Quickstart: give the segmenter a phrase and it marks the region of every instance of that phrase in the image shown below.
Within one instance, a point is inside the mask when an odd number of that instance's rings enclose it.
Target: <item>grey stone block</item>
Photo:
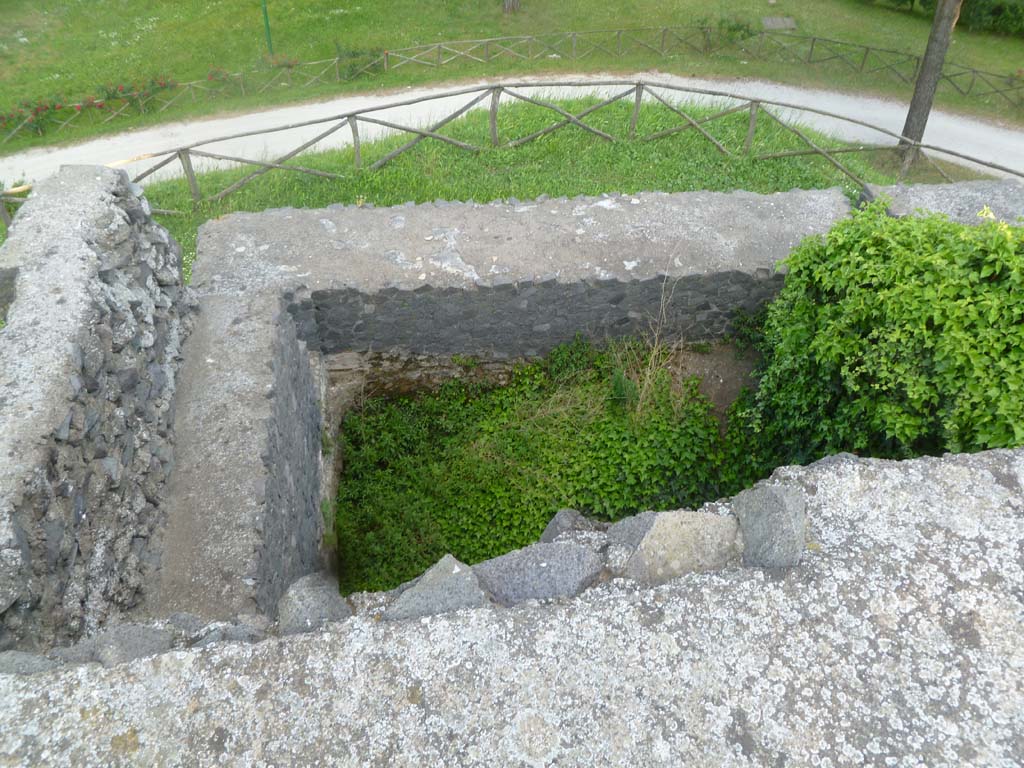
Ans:
[[[552,543],[563,534],[569,531],[592,531],[596,529],[594,523],[576,510],[570,509],[560,509],[548,524],[538,540],[542,543]]]
[[[474,570],[482,585],[496,599],[507,606],[533,599],[550,599],[576,596],[599,578],[604,566],[602,558],[588,547],[569,542],[539,543],[475,565]]]
[[[738,524],[735,517],[702,511],[676,510],[657,514],[647,531],[626,563],[623,572],[624,576],[647,584],[658,585],[683,574],[723,568],[731,562],[739,560],[740,550],[737,540]]]
[[[490,602],[487,594],[481,587],[478,577],[471,567],[459,561],[448,553],[398,596],[397,600],[383,614],[384,620],[399,620],[439,614],[462,609],[482,607]]]
[[[337,581],[330,574],[319,572],[303,577],[292,584],[278,602],[278,627],[280,635],[286,635],[316,630],[331,622],[344,620],[352,615],[351,608],[339,593]]]
[[[15,650],[0,652],[0,674],[27,675],[48,671],[60,665],[57,661],[42,656]]]
[[[795,487],[762,484],[742,492],[731,500],[732,510],[738,517],[743,539],[743,562],[747,565],[759,567],[786,567],[799,565],[805,545],[806,504],[803,492]]]

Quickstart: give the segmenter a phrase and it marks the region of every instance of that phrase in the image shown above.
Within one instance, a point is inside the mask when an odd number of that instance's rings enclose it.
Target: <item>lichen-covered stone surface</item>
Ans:
[[[121,172],[91,167],[70,167],[40,186],[21,210],[0,253],[0,281],[6,280],[11,301],[0,337],[0,647],[34,647],[96,631],[106,620],[135,605],[155,562],[152,539],[172,462],[174,396],[180,346],[190,324],[191,302],[182,283],[180,249],[163,228],[153,223],[141,191]]]
[[[408,621],[382,622],[361,614],[317,634],[175,652],[108,669],[91,665],[21,677],[0,675],[0,760],[11,765],[194,765],[759,766],[770,765],[1015,766],[1024,760],[1024,449],[896,463],[841,456],[804,468],[780,468],[771,482],[800,487],[808,497],[808,549],[800,566],[782,572],[745,568],[690,574],[651,589],[618,579],[590,589],[574,600],[479,609]]]

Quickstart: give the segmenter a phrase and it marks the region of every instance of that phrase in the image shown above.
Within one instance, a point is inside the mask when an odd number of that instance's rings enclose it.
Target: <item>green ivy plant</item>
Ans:
[[[646,509],[694,505],[717,492],[716,468],[720,455],[718,426],[695,380],[675,382],[664,364],[665,353],[636,343],[617,343],[602,351],[580,339],[555,349],[545,360],[515,368],[510,385],[495,390],[453,380],[431,394],[396,401],[372,400],[360,411],[347,416],[342,429],[345,474],[339,491],[338,523],[343,590],[390,588],[422,572],[447,551],[470,563],[493,557],[536,540],[554,513],[561,507],[571,507],[610,521]]]
[[[765,354],[758,393],[737,406],[737,415],[762,449],[764,463],[805,462],[839,450],[892,458],[1013,446],[1024,443],[1024,229],[994,220],[986,208],[978,226],[962,226],[940,215],[891,218],[885,214],[885,202],[880,200],[835,226],[827,236],[808,239],[791,255],[785,288],[767,312],[760,349]]]

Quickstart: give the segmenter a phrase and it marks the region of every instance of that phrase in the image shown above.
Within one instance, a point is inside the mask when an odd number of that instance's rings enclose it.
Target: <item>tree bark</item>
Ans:
[[[922,140],[933,103],[938,84],[941,79],[945,59],[955,25],[958,19],[963,0],[938,0],[926,51],[921,61],[913,95],[902,134],[905,138],[917,143]],[[905,140],[900,143],[904,147],[903,174],[908,171],[916,156],[917,148]]]

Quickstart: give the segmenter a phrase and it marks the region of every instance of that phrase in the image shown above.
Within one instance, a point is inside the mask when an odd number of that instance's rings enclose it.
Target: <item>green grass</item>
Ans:
[[[658,141],[622,140],[611,144],[571,126],[517,148],[488,148],[476,155],[436,141],[426,141],[378,171],[353,172],[351,149],[301,156],[295,161],[307,167],[343,173],[346,179],[340,181],[287,172],[270,172],[218,204],[203,203],[194,211],[185,180],[158,181],[146,189],[154,207],[188,212],[183,216],[158,217],[184,247],[188,267],[194,257],[197,227],[204,221],[235,211],[258,211],[273,207],[321,208],[332,203],[394,205],[408,201],[530,199],[545,194],[552,196],[594,195],[606,192],[717,190],[743,189],[763,193],[844,185],[852,192],[856,186],[819,156],[756,161],[744,156],[727,158],[692,129]],[[553,113],[530,105],[518,105],[500,111],[499,130],[503,137],[522,136],[552,123]],[[709,124],[707,130],[728,148],[742,148],[749,120],[745,114],[736,114]],[[765,152],[804,148],[798,138],[768,120],[761,122],[755,149]],[[480,145],[486,144],[488,132],[486,112],[473,112],[446,128],[447,135]],[[621,102],[592,114],[587,121],[615,136],[625,134],[633,105]],[[865,155],[844,155],[842,162],[868,182],[892,183],[892,172],[875,168],[877,160]],[[669,111],[645,104],[638,123],[640,136],[679,124]],[[248,170],[223,170],[200,175],[200,184],[206,195],[223,188]],[[363,145],[364,168],[405,140],[395,137]],[[564,108],[578,111],[592,101],[563,102]],[[811,133],[823,146],[839,146],[841,142]],[[692,115],[705,114],[708,110],[693,108]]]
[[[784,0],[771,8],[758,0],[722,0],[711,4],[698,0],[624,0],[596,5],[575,0],[532,0],[517,15],[503,16],[500,0],[451,0],[427,3],[398,0],[341,5],[334,0],[270,0],[276,54],[305,61],[335,56],[336,46],[348,51],[374,51],[453,39],[541,32],[691,24],[737,16],[759,29],[761,16],[785,14],[797,20],[799,32],[900,50],[923,51],[931,22],[925,15],[858,0]],[[239,71],[266,65],[259,0],[181,1],[7,0],[0,25],[0,110],[21,100],[59,96],[67,100],[96,92],[100,84],[167,75],[181,81],[205,78],[211,68]],[[182,102],[164,113],[90,126],[68,134],[50,134],[39,140],[17,139],[0,148],[0,152],[13,152],[35,143],[68,140],[171,119],[328,96],[345,91],[387,88],[470,75],[550,71],[660,68],[681,74],[749,76],[906,96],[910,89],[879,75],[867,77],[838,68],[683,57],[667,59],[639,54],[614,61],[598,58],[580,62],[545,60],[495,68],[475,66],[416,71],[410,68],[343,86],[328,85],[305,89],[280,89],[217,101]],[[949,59],[1000,74],[1016,71],[1024,60],[1024,40],[957,30]],[[938,103],[950,108],[1022,119],[993,100],[988,104],[943,91]]]

